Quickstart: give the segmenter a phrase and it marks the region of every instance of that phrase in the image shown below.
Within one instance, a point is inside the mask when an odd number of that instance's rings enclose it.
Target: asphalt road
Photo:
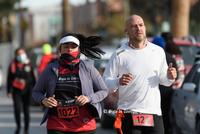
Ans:
[[[13,104],[12,99],[8,98],[6,92],[5,88],[4,88],[0,90],[0,134],[14,134],[14,132],[16,128],[13,111]],[[31,112],[30,115],[31,120],[30,123],[29,134],[46,134],[46,127],[45,129],[46,124],[44,124],[41,126],[40,127],[40,122],[43,115],[43,112],[41,107],[37,106],[31,106],[30,111]],[[112,129],[102,129],[99,122],[97,122],[97,134],[116,134],[116,130],[114,128]],[[21,124],[22,128],[21,130],[21,134],[23,133],[23,126],[24,128],[23,119],[23,114],[21,111]]]

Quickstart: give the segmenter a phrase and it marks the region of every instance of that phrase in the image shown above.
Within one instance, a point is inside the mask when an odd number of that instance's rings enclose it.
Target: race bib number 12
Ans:
[[[153,115],[139,114],[134,114],[136,115],[132,115],[133,121],[133,125],[136,126],[154,126],[154,124]]]

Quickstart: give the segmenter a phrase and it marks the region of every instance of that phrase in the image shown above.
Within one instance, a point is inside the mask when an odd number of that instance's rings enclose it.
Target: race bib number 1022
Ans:
[[[61,119],[66,119],[75,118],[80,116],[80,110],[78,104],[76,104],[73,102],[62,101],[61,103],[61,101],[58,103],[62,105],[58,105],[57,109],[58,117]]]

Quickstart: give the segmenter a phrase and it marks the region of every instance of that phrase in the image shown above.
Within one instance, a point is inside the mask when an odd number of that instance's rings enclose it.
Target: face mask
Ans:
[[[61,54],[61,57],[62,59],[72,62],[70,61],[74,61],[80,58],[80,52],[78,49],[77,51],[68,53]]]
[[[17,59],[20,63],[21,62],[25,61],[27,57],[26,54],[22,54],[18,56],[17,55]]]

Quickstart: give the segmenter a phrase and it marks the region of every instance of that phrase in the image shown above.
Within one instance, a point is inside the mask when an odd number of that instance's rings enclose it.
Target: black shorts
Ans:
[[[79,132],[66,132],[55,130],[47,129],[47,134],[96,134],[96,129],[91,131]]]
[[[153,127],[145,126],[133,126],[132,115],[131,113],[125,113],[125,118],[122,118],[122,128],[123,134],[164,134],[164,130],[162,116],[154,115],[153,116],[154,121],[154,125]],[[119,134],[121,133],[117,130],[118,131],[117,134]]]

